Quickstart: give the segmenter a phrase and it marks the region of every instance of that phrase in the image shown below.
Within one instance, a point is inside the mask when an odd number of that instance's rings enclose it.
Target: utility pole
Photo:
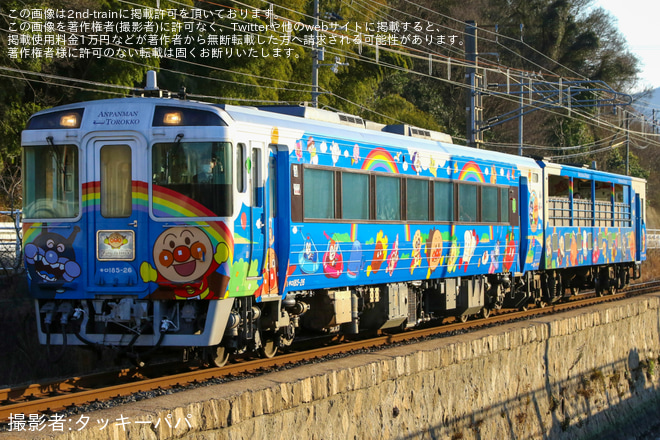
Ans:
[[[479,148],[483,141],[483,132],[481,129],[483,122],[483,114],[482,99],[483,79],[482,75],[477,74],[478,61],[477,40],[477,24],[473,21],[467,21],[465,29],[466,37],[466,58],[468,65],[466,72],[466,80],[469,86],[466,97],[467,122],[466,129],[468,146]]]
[[[523,127],[524,109],[524,96],[523,98],[524,90],[524,75],[521,71],[520,86],[519,106],[518,127],[519,131],[518,138],[519,144],[518,153],[519,157],[523,155],[523,131],[524,125]]]
[[[313,6],[314,10],[313,14],[314,22],[313,32],[312,59],[312,107],[318,107],[318,99],[319,93],[318,78],[319,60],[318,35],[319,13],[319,0],[314,0]]]
[[[630,174],[629,164],[630,146],[630,116],[628,112],[626,110],[626,117],[625,121],[626,131],[626,157],[625,161],[626,175],[629,176]]]

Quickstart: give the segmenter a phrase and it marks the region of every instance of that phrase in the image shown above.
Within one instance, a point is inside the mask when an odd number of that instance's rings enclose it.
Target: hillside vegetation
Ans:
[[[635,86],[640,62],[631,54],[612,17],[599,8],[591,8],[591,0],[420,0],[355,0],[351,2],[321,1],[321,17],[333,17],[348,28],[335,30],[335,36],[377,32],[398,36],[396,41],[406,44],[375,47],[348,41],[342,44],[325,41],[325,58],[319,71],[320,106],[359,115],[379,123],[406,123],[451,134],[459,141],[466,138],[465,90],[465,20],[477,21],[479,63],[543,74],[547,77],[600,80],[620,92],[627,93]],[[165,48],[185,50],[200,54],[209,38],[242,37],[230,45],[235,51],[253,49],[261,56],[228,56],[200,58],[152,57],[24,57],[10,53],[11,41],[7,29],[20,28],[20,11],[35,9],[72,11],[73,16],[88,10],[109,12],[133,9],[135,3],[154,6],[156,0],[4,0],[0,6],[1,38],[0,64],[3,80],[0,89],[0,136],[0,166],[5,206],[20,206],[20,177],[16,171],[20,166],[20,132],[30,114],[41,109],[71,102],[112,97],[129,91],[111,86],[143,87],[147,69],[159,70],[159,86],[176,92],[183,87],[197,99],[248,105],[275,103],[295,104],[311,100],[312,49],[306,42],[313,34],[308,26],[292,26],[287,38],[291,39],[286,56],[273,56],[272,49],[286,37],[283,28],[262,30],[265,25],[292,23],[313,24],[312,2],[300,0],[274,1],[275,19],[251,11],[268,8],[267,3],[255,0],[241,2],[181,1],[160,1],[161,10],[201,9],[210,12],[192,28],[180,31],[181,40],[174,43],[176,31],[171,27],[154,32]],[[525,115],[524,138],[525,153],[548,157],[569,155],[564,162],[589,164],[596,159],[600,168],[622,173],[625,168],[623,148],[591,154],[594,145],[607,145],[616,133],[574,112],[558,109]],[[632,149],[631,174],[650,178],[652,204],[657,205],[658,178],[648,170],[656,169],[657,155],[654,148]],[[485,133],[485,147],[515,153],[518,149],[504,146],[517,143],[518,125],[515,119]],[[484,97],[485,119],[517,109],[517,100]],[[187,18],[166,16],[152,20],[156,24],[191,21]],[[583,108],[582,115],[601,116],[613,108]],[[86,34],[65,28],[67,38]],[[614,125],[623,125],[614,114],[609,119]],[[635,138],[634,145],[644,147],[646,141]],[[124,36],[139,37],[139,32],[130,30]],[[43,72],[49,76],[31,75],[25,72]],[[454,66],[448,68],[447,56],[454,60]],[[622,141],[620,132],[610,145]],[[415,34],[422,44],[412,44]],[[336,55],[341,63],[332,68]],[[88,82],[64,81],[65,77]],[[42,38],[50,33],[44,25]],[[83,38],[79,45],[93,44]],[[430,54],[436,61],[429,67]],[[270,49],[269,57],[260,55]]]

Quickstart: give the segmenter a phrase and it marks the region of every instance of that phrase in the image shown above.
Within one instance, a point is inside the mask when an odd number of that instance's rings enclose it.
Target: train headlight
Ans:
[[[182,116],[181,112],[169,112],[164,114],[163,121],[164,125],[177,125],[181,124],[182,120]]]
[[[76,113],[71,113],[63,115],[62,115],[60,119],[60,126],[68,128],[77,128],[81,125],[80,124],[78,120],[78,114]]]

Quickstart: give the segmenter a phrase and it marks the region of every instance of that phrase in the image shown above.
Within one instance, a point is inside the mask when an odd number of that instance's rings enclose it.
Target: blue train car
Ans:
[[[364,329],[402,328],[450,315],[463,319],[504,306],[520,307],[559,299],[565,292],[594,284],[600,291],[622,286],[639,273],[639,264],[644,258],[644,181],[455,145],[447,135],[404,125],[381,125],[350,115],[303,107],[238,107],[164,98],[152,79],[151,97],[114,99],[67,105],[35,114],[22,134],[24,190],[24,253],[30,288],[37,310],[41,343],[120,347],[128,353],[160,346],[183,348],[220,366],[229,356],[255,350],[268,357],[290,344],[298,333],[312,331],[356,333]]]
[[[544,255],[541,268],[550,275],[545,293],[549,298],[557,297],[560,289],[570,288],[575,293],[584,287],[594,287],[598,293],[613,292],[627,284],[631,276],[638,276],[640,262],[645,259],[645,225],[643,209],[645,201],[645,181],[590,169],[544,163],[545,193],[545,215],[548,220],[545,228]]]

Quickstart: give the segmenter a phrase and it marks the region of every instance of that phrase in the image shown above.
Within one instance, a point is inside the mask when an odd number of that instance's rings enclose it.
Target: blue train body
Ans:
[[[306,108],[255,108],[213,105],[163,98],[130,98],[74,104],[35,114],[23,133],[25,194],[25,261],[39,317],[41,342],[96,345],[196,347],[215,364],[224,363],[228,354],[257,349],[269,357],[303,330],[355,332],[359,330],[411,326],[432,318],[484,314],[495,308],[556,301],[568,293],[593,285],[600,292],[616,290],[639,274],[639,264],[645,259],[644,180],[454,145],[448,136],[407,126],[384,126],[341,114]]]

